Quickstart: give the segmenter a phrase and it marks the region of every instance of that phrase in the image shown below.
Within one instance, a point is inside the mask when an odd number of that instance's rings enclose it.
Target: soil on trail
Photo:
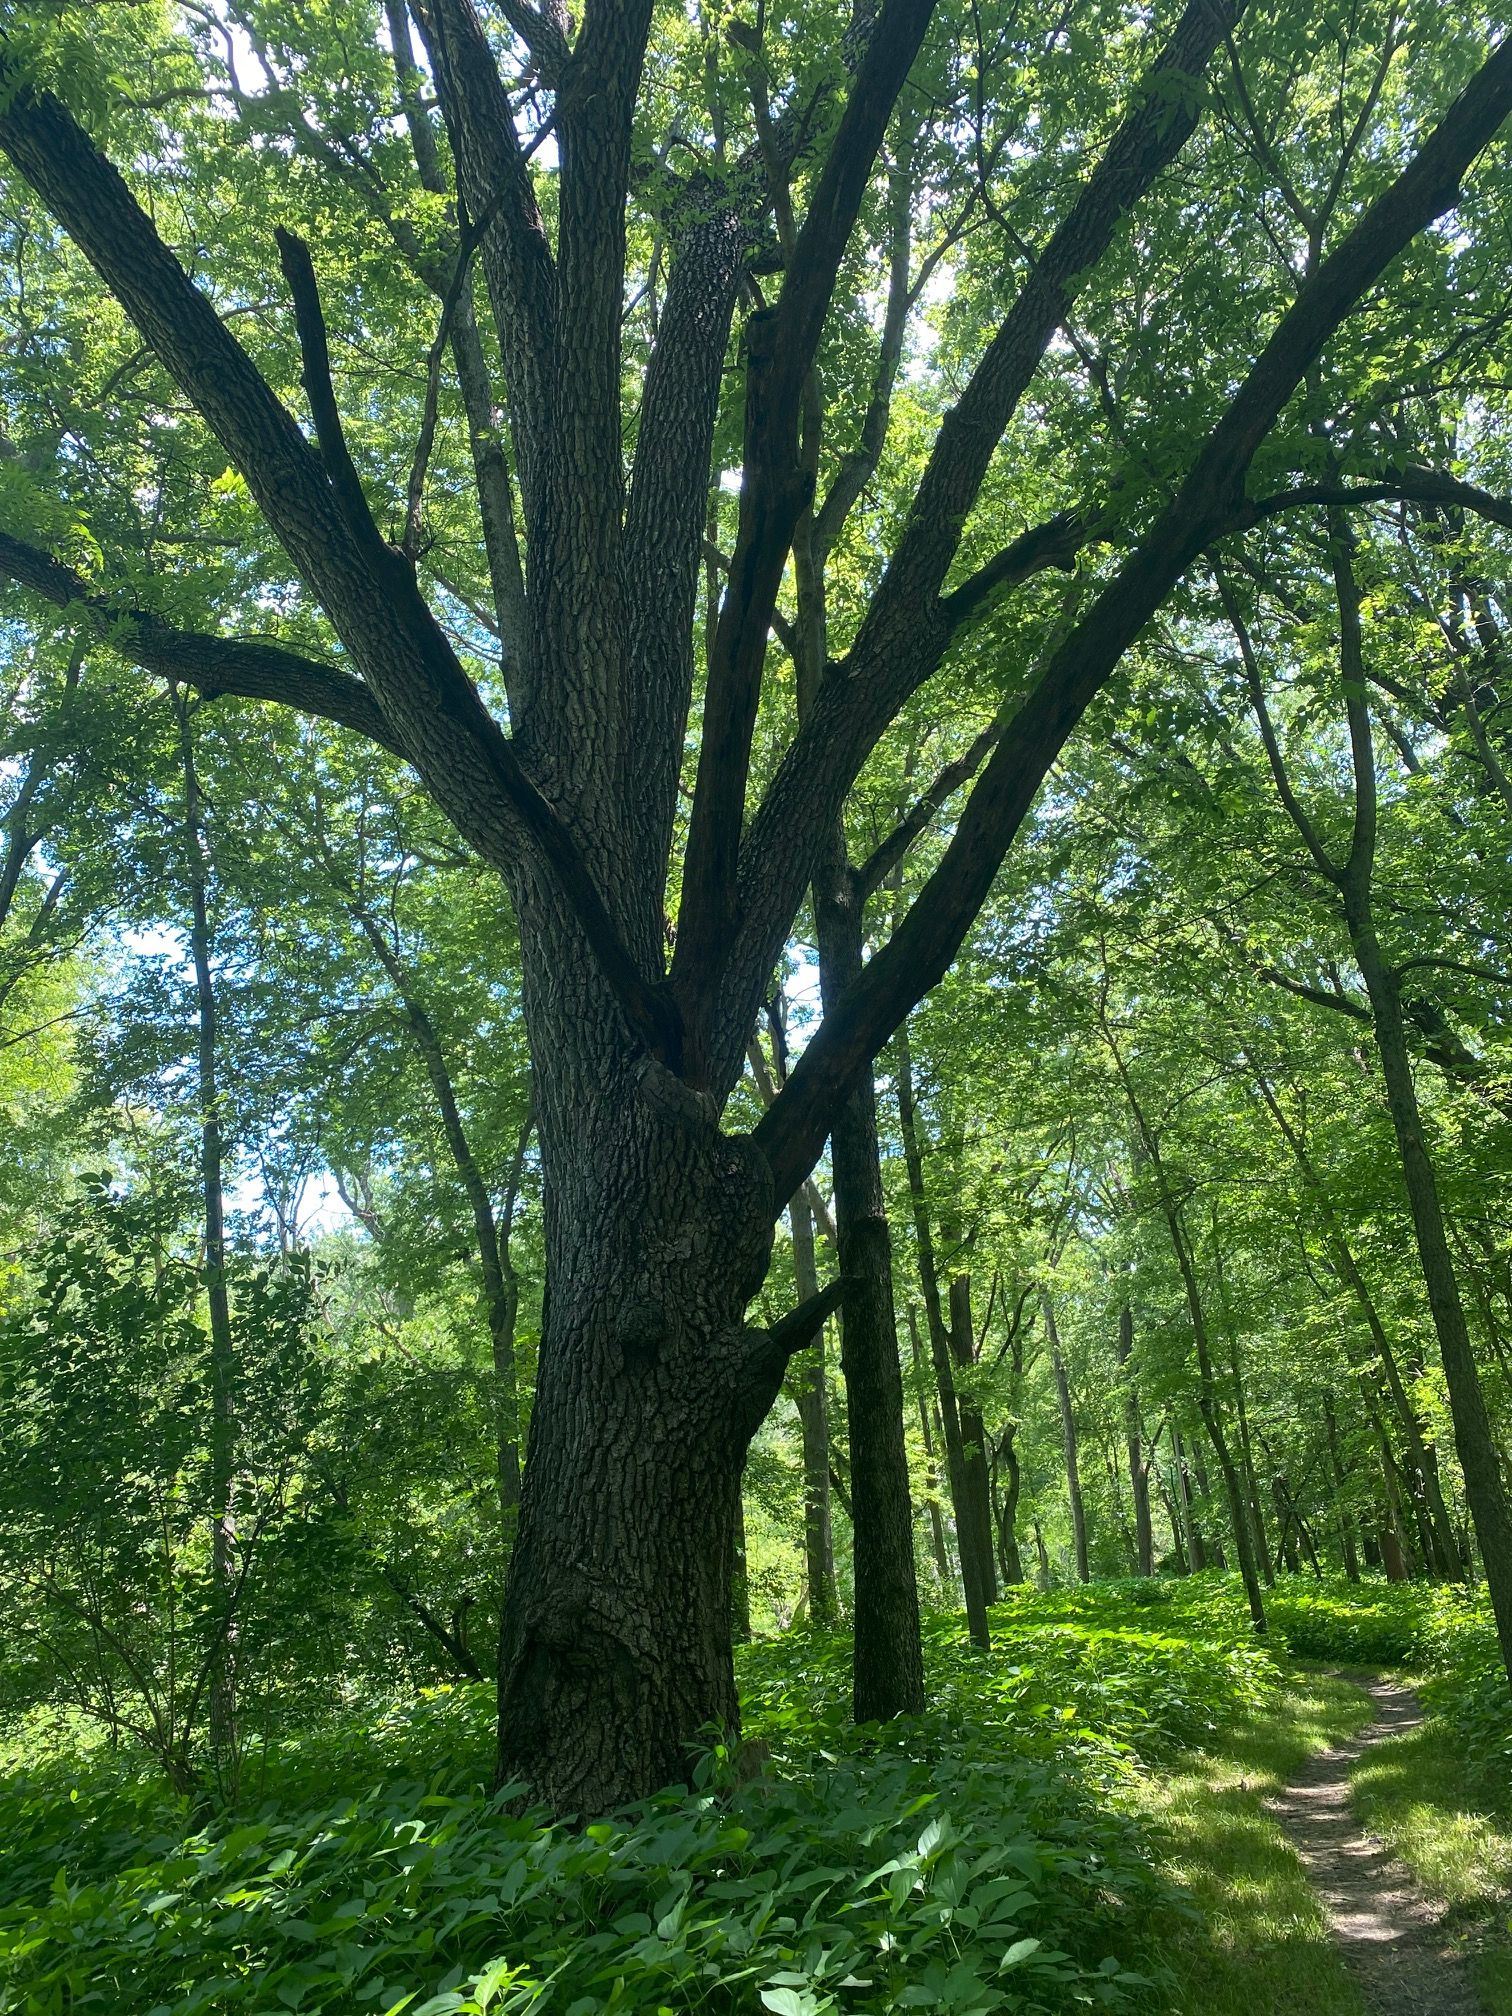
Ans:
[[[1374,1742],[1415,1729],[1422,1719],[1422,1708],[1411,1689],[1351,1674],[1376,1703],[1376,1719],[1349,1743],[1313,1757],[1270,1809],[1285,1826],[1325,1907],[1333,1936],[1357,1978],[1372,2016],[1484,2016],[1484,2007],[1460,1958],[1442,1931],[1443,1910],[1427,1900],[1408,1871],[1378,1841],[1362,1832],[1350,1806],[1349,1767]]]

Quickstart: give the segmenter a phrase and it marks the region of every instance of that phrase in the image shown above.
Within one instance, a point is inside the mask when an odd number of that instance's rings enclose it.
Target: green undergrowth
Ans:
[[[241,1812],[197,1817],[120,1759],[67,1747],[14,1760],[0,1791],[0,1979],[3,2010],[173,2012],[293,2009],[440,2016],[445,2012],[773,2011],[779,2016],[921,2008],[981,2011],[1163,2008],[1168,1987],[1151,1957],[1153,1928],[1182,1907],[1124,1793],[1140,1770],[1248,1714],[1275,1686],[1274,1662],[1223,1614],[1179,1624],[1115,1589],[1096,1598],[1004,1605],[988,1659],[964,1648],[954,1618],[929,1625],[930,1704],[923,1717],[860,1731],[847,1726],[848,1649],[843,1639],[796,1634],[748,1648],[742,1660],[747,1748],[736,1761],[716,1747],[700,1761],[697,1786],[583,1831],[485,1794],[491,1708],[483,1689],[446,1690],[377,1712],[371,1704],[254,1764]]]
[[[801,1631],[743,1649],[744,1744],[734,1757],[716,1743],[698,1759],[694,1785],[587,1828],[548,1821],[514,1794],[490,1796],[491,1702],[483,1688],[442,1689],[405,1702],[366,1702],[249,1762],[237,1811],[192,1811],[128,1756],[89,1747],[60,1723],[24,1725],[0,1759],[0,2013],[186,2016],[198,2011],[337,2011],[357,2016],[597,2016],[602,2013],[802,2016],[911,2009],[1012,2012],[1353,2009],[1348,2000],[1275,2001],[1239,1989],[1248,1952],[1253,1985],[1317,1957],[1317,1920],[1299,1869],[1267,1832],[1260,1791],[1337,1731],[1359,1694],[1290,1672],[1283,1633],[1256,1641],[1230,1577],[1014,1595],[994,1611],[991,1655],[968,1649],[956,1617],[927,1625],[929,1701],[923,1716],[860,1730],[848,1725],[848,1643]]]

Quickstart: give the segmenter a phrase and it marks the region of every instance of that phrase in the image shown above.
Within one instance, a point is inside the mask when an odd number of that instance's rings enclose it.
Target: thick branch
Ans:
[[[565,15],[554,8],[536,8],[524,0],[500,0],[500,10],[511,27],[528,48],[541,83],[553,89],[560,80],[570,55],[565,29]]]
[[[1454,204],[1464,174],[1512,110],[1511,37],[1498,45],[1400,176],[1381,194],[1298,293],[1174,497],[1086,617],[1058,651],[1009,728],[973,792],[942,862],[887,945],[874,956],[839,1012],[825,1018],[754,1137],[772,1165],[775,1196],[787,1197],[817,1157],[839,1098],[904,1017],[946,971],[986,896],[1005,853],[1060,749],[1127,649],[1188,566],[1240,512],[1248,463],[1310,365],[1361,297],[1418,232]]]
[[[437,802],[487,862],[511,873],[531,846],[548,862],[631,1027],[656,1055],[670,1059],[681,1053],[676,1018],[664,996],[643,980],[567,825],[527,772],[475,689],[419,592],[412,569],[401,555],[354,528],[316,455],[251,361],[162,241],[120,176],[56,100],[15,80],[0,54],[0,85],[11,87],[0,115],[0,144],[77,242],[231,456],[297,567],[314,589],[401,745]]]
[[[713,643],[673,975],[693,998],[706,993],[723,964],[736,907],[736,876],[751,744],[770,620],[796,524],[809,499],[809,484],[800,465],[798,426],[803,388],[812,367],[839,268],[892,110],[932,16],[934,0],[887,0],[862,59],[775,307],[752,317],[747,327],[747,394],[741,515],[728,586]]]
[[[754,819],[740,865],[740,895],[727,990],[739,997],[758,990],[810,876],[814,849],[829,830],[865,757],[910,695],[936,669],[958,624],[1013,577],[1007,551],[960,591],[967,599],[952,610],[939,596],[993,453],[1037,370],[1046,345],[1127,215],[1184,145],[1199,117],[1201,72],[1239,11],[1224,0],[1193,0],[1137,93],[1133,105],[1064,221],[1057,229],[941,429],[896,550],[845,664],[823,686]]]
[[[226,695],[274,701],[353,729],[403,759],[407,752],[385,719],[375,698],[359,678],[279,646],[252,640],[225,638],[179,629],[149,613],[118,606],[107,597],[95,594],[77,573],[42,550],[0,532],[0,572],[60,609],[76,611],[97,637],[148,672],[187,684],[209,698]]]
[[[481,248],[483,274],[501,348],[528,539],[541,530],[551,411],[550,383],[556,342],[556,275],[523,150],[517,137],[512,107],[471,0],[415,0],[414,11],[425,39],[456,162],[460,194],[470,216],[483,217],[496,202],[499,207]]]
[[[790,1358],[813,1342],[827,1318],[841,1307],[847,1288],[855,1285],[839,1275],[768,1329],[748,1331],[741,1397],[743,1419],[750,1422],[751,1433],[768,1412],[780,1386]]]
[[[746,243],[745,224],[732,208],[720,207],[687,228],[674,257],[667,295],[643,390],[623,549],[630,644],[625,656],[626,680],[633,683],[620,720],[619,767],[626,786],[621,794],[633,832],[640,881],[655,882],[658,902],[675,812],[694,668],[691,613],[699,569],[721,377]]]
[[[1360,483],[1300,485],[1260,499],[1247,499],[1229,530],[1245,530],[1281,513],[1307,507],[1356,508],[1373,502],[1405,501],[1457,506],[1512,530],[1512,501],[1443,473],[1425,468],[1407,470]]]
[[[280,226],[274,229],[281,267],[290,290],[302,360],[302,376],[325,470],[353,536],[376,541],[379,537],[347,445],[334,393],[326,327],[311,254],[304,240]]]

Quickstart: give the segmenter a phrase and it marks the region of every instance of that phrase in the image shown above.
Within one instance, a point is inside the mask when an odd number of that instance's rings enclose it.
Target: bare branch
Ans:
[[[0,532],[0,572],[61,610],[75,612],[99,639],[151,673],[188,684],[208,698],[224,695],[275,701],[348,727],[403,759],[407,753],[369,689],[355,676],[277,645],[254,640],[227,638],[179,629],[149,613],[121,606],[94,592],[74,570],[40,549]]]
[[[311,255],[306,241],[279,225],[274,229],[281,267],[291,293],[301,353],[304,383],[322,457],[333,490],[354,537],[379,539],[358,475],[349,452],[334,392],[326,327]]]
[[[855,873],[856,889],[862,901],[877,891],[954,792],[973,777],[1002,734],[1004,723],[1000,715],[970,743],[962,754],[944,766],[892,830]]]

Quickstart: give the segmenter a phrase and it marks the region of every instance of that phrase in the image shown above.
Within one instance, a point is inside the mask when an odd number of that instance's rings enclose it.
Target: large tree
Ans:
[[[73,499],[0,531],[0,569],[26,593],[145,667],[203,693],[279,702],[337,722],[401,758],[510,895],[517,915],[546,1195],[547,1308],[500,1654],[500,1763],[562,1809],[601,1809],[678,1775],[701,1728],[735,1721],[728,1580],[746,1445],[830,1297],[765,1332],[744,1322],[785,1207],[880,1049],[950,964],[1064,741],[1184,572],[1228,533],[1278,511],[1395,493],[1482,502],[1450,473],[1396,466],[1317,483],[1307,445],[1342,386],[1322,367],[1346,320],[1353,369],[1394,336],[1392,265],[1450,206],[1512,106],[1512,47],[1461,23],[1408,91],[1397,14],[1348,30],[1335,111],[1310,108],[1332,223],[1294,294],[1225,283],[1291,179],[1264,154],[1291,144],[1310,43],[1335,31],[1287,7],[1242,27],[1242,0],[1195,0],[1151,37],[1113,10],[1027,32],[998,10],[905,0],[784,20],[699,19],[640,0],[587,0],[575,22],[554,0],[414,0],[352,5],[311,11],[309,47],[281,8],[185,9],[200,26],[143,69],[123,109],[83,57],[69,9],[0,40],[0,149],[156,361],[141,437],[188,403],[287,556],[285,582],[206,593],[202,621],[183,622],[185,545],[174,547],[175,596],[153,584],[165,512],[195,509],[191,487],[117,460],[97,512],[78,500],[92,457],[66,445],[7,500]],[[887,941],[852,970],[754,1132],[721,1127],[771,976],[863,770],[896,721],[1030,578],[1096,542],[1110,551],[1079,620],[1000,675],[1004,712],[940,861]],[[880,328],[874,369],[819,368],[864,350],[870,247],[886,244],[912,268],[899,313],[930,313],[930,279],[954,276],[953,402],[934,418],[908,497],[846,550],[818,684],[788,713],[783,601],[790,556],[875,468],[899,373],[898,329]],[[1079,345],[1078,299],[1135,295],[1158,267],[1173,366],[1194,372],[1165,468],[1119,482],[1048,437],[1074,407],[1030,390]],[[305,236],[278,228],[278,278],[247,270],[248,231],[272,241],[277,191],[310,166],[367,210],[438,305],[420,324],[395,285],[335,309]],[[467,595],[429,554],[438,410],[452,372],[467,425],[484,593]],[[369,436],[373,391],[333,374],[332,313],[351,357],[405,352],[424,389],[414,456]],[[736,317],[744,441],[727,457],[715,436]],[[1224,136],[1203,176],[1181,157],[1217,96]],[[308,433],[289,405],[276,331],[296,329]],[[1437,284],[1476,286],[1475,234],[1467,255],[1434,241]],[[870,1711],[911,1705],[917,1657],[899,1643],[895,1699],[871,1682]],[[500,644],[495,680],[457,611],[472,606]],[[1006,540],[997,528],[1024,495],[1052,512]],[[152,516],[153,537],[99,550],[132,510]],[[1061,481],[1010,483],[1003,444]],[[49,273],[79,301],[97,301],[60,253]],[[705,663],[693,651],[700,593],[708,599]],[[739,457],[733,502],[715,465]],[[213,229],[238,255],[222,279]],[[360,290],[366,253],[339,267]]]

